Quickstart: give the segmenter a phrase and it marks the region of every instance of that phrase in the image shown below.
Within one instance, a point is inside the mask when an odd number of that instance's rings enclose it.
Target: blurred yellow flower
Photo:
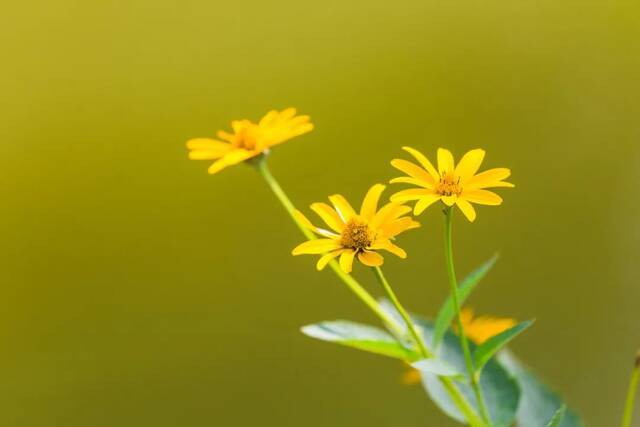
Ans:
[[[501,318],[490,316],[484,316],[474,317],[474,312],[472,308],[464,308],[461,313],[461,318],[465,332],[465,335],[477,345],[484,343],[490,338],[518,324],[514,319],[508,318]],[[418,384],[421,380],[421,376],[419,371],[407,364],[408,369],[401,375],[401,382],[406,385]]]
[[[478,345],[482,344],[492,337],[502,332],[515,326],[517,323],[514,319],[508,318],[501,318],[490,316],[484,316],[474,317],[474,312],[472,308],[465,307],[461,312],[461,319],[466,336],[471,340]]]
[[[189,158],[193,160],[216,160],[208,169],[209,174],[214,174],[227,167],[247,160],[266,152],[269,148],[282,143],[294,137],[310,132],[314,128],[308,116],[304,115],[296,116],[296,108],[288,108],[279,112],[274,110],[270,111],[257,123],[245,119],[232,121],[231,125],[233,132],[218,131],[217,135],[219,139],[203,138],[190,139],[187,143],[187,147],[190,151]]]
[[[356,255],[361,263],[368,266],[378,266],[383,264],[383,257],[377,251],[385,250],[402,258],[406,258],[406,252],[391,242],[397,235],[407,230],[421,226],[418,222],[404,215],[411,212],[411,208],[397,203],[388,203],[378,210],[378,203],[385,186],[381,184],[376,184],[370,188],[364,199],[358,214],[342,195],[335,195],[328,197],[334,208],[324,203],[313,203],[310,208],[326,223],[330,230],[316,227],[299,211],[295,212],[296,218],[308,229],[325,238],[321,239],[310,240],[299,245],[292,251],[292,255],[311,254],[324,254],[317,263],[317,269],[321,270],[333,259],[340,256],[339,262],[342,270],[347,273],[351,273],[353,261]]]
[[[502,198],[496,194],[485,189],[495,187],[513,187],[514,185],[503,180],[509,177],[511,172],[506,168],[495,168],[476,174],[485,156],[485,150],[475,149],[466,153],[456,166],[452,153],[448,150],[441,148],[437,150],[438,169],[420,152],[410,147],[402,147],[417,160],[420,166],[406,160],[398,159],[392,160],[391,165],[408,175],[391,180],[391,183],[407,183],[420,187],[399,191],[392,196],[390,200],[402,203],[413,200],[417,200],[413,214],[418,215],[436,201],[441,200],[447,206],[457,205],[469,221],[473,222],[477,216],[475,210],[471,203],[487,205],[498,205],[502,204]]]

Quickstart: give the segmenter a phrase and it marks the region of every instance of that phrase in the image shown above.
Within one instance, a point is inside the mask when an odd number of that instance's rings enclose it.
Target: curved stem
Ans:
[[[479,410],[484,422],[491,426],[491,421],[482,393],[479,383],[479,377],[475,372],[468,343],[461,318],[460,298],[458,292],[458,287],[453,259],[452,240],[452,207],[447,207],[445,211],[445,233],[444,237],[445,245],[445,255],[448,275],[452,299],[455,309],[459,340],[464,353],[464,357],[469,379],[471,383],[478,405]]]
[[[626,401],[623,418],[621,426],[624,427],[630,427],[632,419],[634,407],[636,391],[638,387],[638,383],[640,378],[640,351],[636,357],[634,370],[632,372],[629,386]]]
[[[420,355],[424,358],[429,358],[433,356],[426,346],[422,337],[417,331],[413,322],[409,314],[401,304],[393,290],[386,279],[380,267],[377,266],[372,268],[376,277],[394,306],[403,319],[410,334],[417,348]]]
[[[420,355],[424,358],[429,358],[434,356],[427,347],[421,334],[416,329],[412,319],[409,314],[400,302],[392,288],[386,279],[380,267],[377,266],[372,268],[376,277],[394,306],[401,316],[419,351]],[[444,377],[438,377],[442,384],[449,394],[455,405],[463,414],[471,426],[476,427],[484,427],[484,423],[475,413],[473,409],[450,378]]]
[[[395,334],[399,336],[403,334],[401,326],[391,316],[384,312],[376,300],[351,276],[343,272],[336,261],[334,260],[328,264],[336,274],[358,298],[374,312],[389,328]],[[315,235],[302,224],[297,219],[294,214],[295,208],[293,204],[271,173],[267,166],[266,157],[257,161],[257,168],[263,178],[306,238],[310,240],[316,239]]]

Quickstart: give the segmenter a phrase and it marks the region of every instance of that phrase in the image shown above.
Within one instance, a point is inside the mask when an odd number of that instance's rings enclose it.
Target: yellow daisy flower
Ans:
[[[474,311],[470,308],[464,308],[461,313],[461,318],[465,332],[465,335],[477,345],[484,343],[490,338],[506,330],[511,328],[517,324],[516,320],[509,318],[501,318],[490,316],[484,316],[474,317]],[[411,385],[421,383],[421,376],[419,371],[407,364],[404,364],[409,368],[401,375],[401,382],[406,385]]]
[[[383,257],[377,251],[385,250],[394,254],[401,258],[406,258],[406,252],[391,242],[397,235],[407,230],[421,226],[418,222],[404,215],[411,212],[411,208],[397,203],[388,203],[378,210],[378,203],[385,186],[381,184],[376,184],[370,188],[364,199],[358,214],[344,197],[338,194],[328,197],[334,207],[324,203],[313,203],[310,208],[326,223],[330,230],[316,227],[299,211],[295,212],[296,217],[306,228],[325,238],[310,240],[299,245],[292,251],[292,255],[311,254],[324,254],[317,263],[317,269],[321,270],[333,259],[340,256],[339,262],[342,270],[347,273],[351,272],[354,259],[356,255],[361,263],[368,266],[378,266],[383,264]]]
[[[503,180],[510,176],[511,172],[508,168],[495,168],[476,174],[485,156],[485,151],[480,149],[469,150],[455,166],[453,154],[448,150],[441,148],[437,150],[438,169],[420,152],[410,147],[402,147],[417,160],[420,166],[406,160],[398,159],[392,160],[391,165],[408,175],[391,180],[391,183],[405,183],[415,185],[419,187],[400,191],[391,196],[392,201],[404,203],[413,200],[417,200],[414,210],[414,215],[418,215],[436,201],[441,200],[447,206],[457,205],[470,222],[474,222],[477,213],[471,203],[487,205],[498,205],[502,204],[502,198],[496,194],[485,189],[495,187],[514,187],[514,185]]]
[[[203,138],[190,139],[187,143],[189,151],[189,158],[193,160],[216,160],[208,170],[209,174],[214,174],[229,166],[234,165],[265,153],[272,147],[282,143],[294,137],[310,132],[314,128],[308,116],[304,115],[296,116],[296,108],[288,108],[279,112],[274,110],[270,111],[257,123],[245,119],[232,121],[231,125],[233,132],[218,131],[217,135],[219,139]]]

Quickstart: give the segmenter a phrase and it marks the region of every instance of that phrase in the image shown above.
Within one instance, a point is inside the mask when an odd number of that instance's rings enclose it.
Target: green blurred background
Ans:
[[[638,248],[640,236],[638,185],[640,178],[640,7],[636,1],[372,1],[274,2],[244,1],[57,1],[5,3],[0,21],[2,44],[0,154],[2,204],[0,278],[0,424],[8,426],[337,426],[374,425],[451,426],[418,388],[398,384],[403,369],[397,362],[311,340],[299,332],[300,325],[335,318],[376,321],[330,272],[316,273],[313,258],[289,256],[301,237],[255,171],[242,165],[208,177],[207,164],[187,160],[184,142],[190,137],[210,135],[236,117],[257,119],[269,109],[295,106],[312,117],[317,130],[274,150],[271,169],[301,208],[336,191],[358,201],[370,184],[395,176],[388,163],[406,143],[433,155],[438,146],[449,147],[458,155],[475,146],[487,149],[486,167],[511,166],[517,189],[500,191],[506,200],[501,208],[480,207],[477,223],[470,225],[458,214],[455,235],[458,268],[461,276],[499,249],[502,259],[471,302],[478,312],[537,319],[537,325],[511,347],[562,393],[593,427],[617,424],[633,355],[640,345]],[[441,213],[431,208],[422,218],[423,228],[402,237],[408,261],[387,257],[386,273],[409,308],[433,314],[447,293],[441,246]],[[361,267],[354,273],[376,294],[374,279]]]

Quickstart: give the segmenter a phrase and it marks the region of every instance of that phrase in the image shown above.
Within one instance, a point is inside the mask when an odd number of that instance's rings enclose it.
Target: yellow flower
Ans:
[[[189,151],[189,158],[193,160],[216,160],[207,171],[212,175],[229,166],[234,165],[257,156],[268,151],[269,148],[282,143],[294,137],[310,132],[314,128],[308,116],[304,115],[296,116],[296,109],[288,108],[279,112],[274,110],[270,111],[257,123],[245,119],[232,121],[232,134],[221,130],[217,134],[219,139],[201,138],[190,139],[187,143]]]
[[[310,208],[326,223],[330,230],[316,227],[299,211],[295,212],[298,221],[315,233],[326,238],[312,240],[302,243],[292,251],[292,255],[311,254],[324,254],[317,263],[317,269],[321,270],[333,259],[340,256],[339,262],[343,272],[351,273],[353,261],[356,255],[361,263],[368,266],[378,266],[383,264],[383,257],[376,251],[385,250],[402,258],[406,258],[406,252],[391,242],[397,235],[407,230],[421,226],[418,222],[404,215],[411,212],[411,208],[397,203],[388,203],[378,210],[378,203],[385,186],[381,184],[376,184],[370,188],[364,199],[358,214],[345,198],[338,194],[328,197],[334,208],[324,203],[313,203]]]
[[[484,316],[474,317],[474,311],[470,308],[463,308],[461,312],[461,319],[466,336],[475,343],[479,345],[483,343],[492,337],[511,328],[517,324],[516,320],[509,318],[500,318],[489,316]]]
[[[465,331],[465,335],[477,345],[484,343],[490,338],[518,324],[514,319],[506,318],[500,318],[489,316],[474,317],[474,311],[470,308],[464,308],[461,312],[461,320]],[[401,382],[406,385],[420,384],[421,378],[420,372],[409,365],[405,365],[409,367],[402,375]]]
[[[496,194],[485,189],[495,187],[513,187],[514,185],[503,180],[510,176],[511,171],[506,168],[495,168],[476,174],[485,156],[485,150],[475,149],[466,153],[456,166],[452,153],[448,150],[441,148],[437,150],[438,169],[420,152],[410,147],[402,148],[412,155],[421,166],[406,160],[398,159],[392,160],[391,165],[408,175],[403,177],[393,179],[390,183],[405,183],[415,185],[419,187],[400,191],[391,196],[391,201],[404,202],[417,199],[413,214],[418,215],[436,201],[441,200],[447,206],[457,205],[469,221],[473,222],[477,215],[471,203],[487,205],[498,205],[502,204],[502,198]]]

